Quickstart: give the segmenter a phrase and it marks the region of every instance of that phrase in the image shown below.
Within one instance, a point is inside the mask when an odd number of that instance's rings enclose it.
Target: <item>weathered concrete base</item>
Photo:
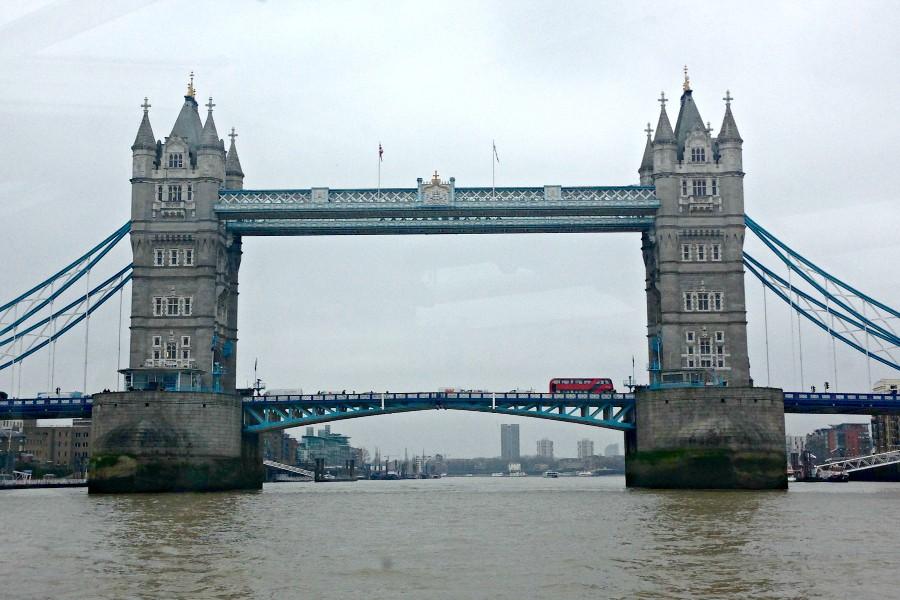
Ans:
[[[781,390],[770,388],[707,387],[638,391],[635,416],[636,430],[626,435],[626,485],[630,487],[700,489],[787,489],[785,452],[783,396]]]
[[[154,392],[107,393],[94,396],[92,422],[92,457],[88,488],[91,493],[210,491],[245,489],[261,489],[264,477],[258,436],[241,434],[242,416],[240,398],[234,395],[201,393]]]

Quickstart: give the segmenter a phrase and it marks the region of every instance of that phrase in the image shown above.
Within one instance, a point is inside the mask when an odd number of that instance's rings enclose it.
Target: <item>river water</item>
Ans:
[[[900,598],[900,483],[794,484],[788,492],[701,492],[627,490],[621,477],[543,479],[535,478],[447,478],[439,480],[338,483],[268,483],[262,492],[164,495],[89,496],[83,488],[0,491],[0,533],[4,542],[0,562],[0,598],[151,598],[155,599],[320,598],[356,599],[685,598]]]

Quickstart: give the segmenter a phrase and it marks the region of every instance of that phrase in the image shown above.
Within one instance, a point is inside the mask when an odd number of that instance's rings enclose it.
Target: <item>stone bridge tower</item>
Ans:
[[[677,121],[673,132],[666,110],[664,93],[660,99],[661,110],[655,134],[651,141],[649,123],[647,143],[639,172],[642,185],[654,185],[661,204],[653,230],[644,234],[643,243],[648,311],[648,332],[651,382],[664,383],[692,382],[743,387],[750,385],[742,254],[745,227],[743,190],[742,143],[731,109],[731,96],[727,93],[724,118],[717,137],[713,137],[709,125],[705,125],[694,100],[689,81],[686,76]]]
[[[235,391],[238,271],[241,257],[241,240],[225,231],[212,210],[221,187],[242,188],[243,176],[232,131],[230,148],[227,153],[214,123],[212,97],[206,105],[208,110],[205,123],[201,122],[192,78],[185,95],[183,105],[169,136],[163,142],[155,140],[148,116],[149,105],[145,99],[143,117],[133,146],[132,221],[133,277],[130,358],[128,368],[124,370],[127,387],[136,390]]]
[[[724,120],[716,138],[701,119],[686,72],[678,117],[673,131],[666,110],[664,93],[657,127],[652,140],[649,134],[639,172],[642,185],[654,185],[660,205],[653,228],[643,235],[651,387],[637,390],[634,431],[626,433],[626,482],[627,486],[667,488],[783,488],[787,485],[784,464],[784,420],[782,390],[753,387],[749,374],[742,251],[745,233],[742,158],[742,142],[731,109],[731,95],[726,92]]]
[[[148,116],[149,103],[145,99],[143,116],[133,147],[131,242],[133,253],[131,336],[129,367],[123,370],[128,391],[97,394],[93,398],[91,475],[88,486],[90,492],[146,492],[203,490],[260,489],[263,477],[258,435],[242,434],[242,405],[235,391],[238,273],[241,256],[241,239],[228,233],[213,212],[221,187],[242,188],[243,175],[232,134],[228,153],[216,130],[211,97],[205,122],[201,122],[192,78],[175,124],[165,141],[156,141]]]

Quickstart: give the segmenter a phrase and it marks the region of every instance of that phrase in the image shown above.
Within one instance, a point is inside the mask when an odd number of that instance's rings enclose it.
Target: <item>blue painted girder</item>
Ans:
[[[863,414],[867,415],[888,414],[900,414],[900,396],[893,394],[869,393],[823,393],[801,392],[784,392],[784,413],[821,414]]]
[[[92,413],[92,399],[89,395],[81,398],[44,398],[14,399],[0,400],[0,420],[68,418],[90,418]]]
[[[245,433],[285,429],[352,418],[428,410],[461,410],[546,419],[625,431],[633,429],[634,394],[539,393],[440,392],[413,393],[316,394],[306,395],[247,397],[243,399]]]

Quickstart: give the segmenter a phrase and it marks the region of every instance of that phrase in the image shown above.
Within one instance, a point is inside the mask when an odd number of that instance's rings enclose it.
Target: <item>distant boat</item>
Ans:
[[[526,473],[522,471],[512,471],[507,475],[510,477],[525,477]]]
[[[504,477],[505,475],[504,473],[500,472],[495,472],[491,474],[491,477]]]
[[[576,474],[579,477],[591,477],[593,476],[593,472],[591,471],[581,471]]]
[[[557,478],[559,477],[559,473],[557,471],[549,470],[544,472],[543,476],[546,478]]]

